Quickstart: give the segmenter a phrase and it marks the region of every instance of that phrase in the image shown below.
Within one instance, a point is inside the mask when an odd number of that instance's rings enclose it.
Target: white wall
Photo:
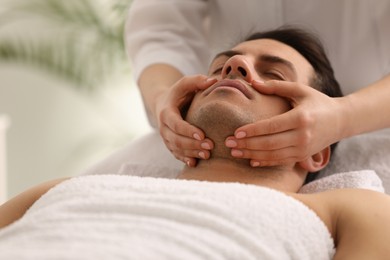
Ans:
[[[11,125],[7,132],[7,151],[8,195],[12,196],[37,183],[58,177],[77,175],[87,167],[119,147],[129,142],[137,135],[146,132],[150,129],[148,125],[138,91],[133,82],[129,71],[124,74],[118,68],[118,75],[94,94],[84,92],[42,70],[18,64],[10,64],[0,60],[0,115],[5,114],[9,116]],[[0,17],[3,18],[0,28],[0,40],[27,38],[39,42],[47,37],[59,37],[52,33],[57,32],[62,27],[51,27],[51,20],[39,19],[33,15],[14,20],[9,16],[5,16],[7,8],[11,4],[29,4],[23,0],[0,0]],[[110,1],[105,0],[91,1],[100,13],[104,14]]]
[[[97,93],[91,96],[76,90],[70,85],[40,70],[9,64],[0,63],[0,114],[8,114],[12,123],[7,135],[8,181],[8,195],[12,196],[33,185],[57,177],[77,175],[88,166],[131,140],[137,135],[147,132],[150,128],[146,120],[145,114],[138,91],[132,82],[130,75],[116,80]]]
[[[0,204],[4,202],[6,200],[7,194],[7,188],[6,161],[6,132],[9,125],[9,118],[5,115],[1,115],[0,113]]]

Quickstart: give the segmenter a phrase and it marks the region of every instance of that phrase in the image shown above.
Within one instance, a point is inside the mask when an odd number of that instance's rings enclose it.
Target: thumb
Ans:
[[[218,80],[202,75],[198,75],[194,76],[188,76],[184,77],[174,84],[175,89],[171,91],[170,99],[176,106],[180,106],[187,103],[191,101],[195,94],[199,91],[207,88],[214,84]]]
[[[212,78],[208,78],[207,76],[201,75],[197,75],[195,76],[190,76],[184,77],[177,82],[175,84],[176,89],[174,93],[176,93],[177,97],[185,96],[185,95],[205,89],[209,87],[217,81],[216,79]]]

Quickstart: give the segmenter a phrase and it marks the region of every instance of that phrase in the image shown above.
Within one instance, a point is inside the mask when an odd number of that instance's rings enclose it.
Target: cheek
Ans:
[[[194,109],[200,105],[200,96],[198,93],[193,99],[190,104],[188,104],[185,114],[185,118],[184,116],[182,117],[187,120],[193,115]]]
[[[290,104],[286,99],[276,96],[269,96],[270,100],[274,105],[275,112],[280,114],[285,112],[291,109],[291,105]]]
[[[273,96],[262,96],[261,100],[258,104],[258,111],[262,111],[261,115],[262,119],[270,118],[270,117],[274,116],[279,115],[286,112],[291,109],[291,106],[287,100],[279,97]]]
[[[278,101],[280,104],[281,108],[283,112],[282,113],[286,112],[292,109],[291,103],[288,100],[284,98],[276,97],[276,98],[280,100]]]

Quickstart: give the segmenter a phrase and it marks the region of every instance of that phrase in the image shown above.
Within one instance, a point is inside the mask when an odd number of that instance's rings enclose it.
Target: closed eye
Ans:
[[[283,75],[279,74],[281,73],[274,72],[270,71],[272,72],[266,72],[262,74],[268,78],[271,78],[272,79],[285,81],[286,80]]]
[[[217,68],[217,69],[213,71],[211,75],[220,74],[221,73],[223,68],[221,67],[219,68]]]

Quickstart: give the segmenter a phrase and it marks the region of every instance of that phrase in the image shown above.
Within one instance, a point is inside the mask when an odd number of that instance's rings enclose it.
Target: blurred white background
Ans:
[[[137,136],[150,130],[141,101],[139,93],[132,79],[130,66],[121,47],[123,19],[130,1],[42,0],[0,0],[0,113],[8,116],[10,123],[7,133],[7,145],[6,156],[8,179],[7,184],[9,198],[31,186],[46,180],[64,176],[78,175],[89,166],[130,141]],[[81,73],[76,78],[73,70]],[[91,55],[85,58],[80,56],[86,53]],[[88,7],[94,11],[88,14]],[[56,15],[57,10],[61,15]]]

